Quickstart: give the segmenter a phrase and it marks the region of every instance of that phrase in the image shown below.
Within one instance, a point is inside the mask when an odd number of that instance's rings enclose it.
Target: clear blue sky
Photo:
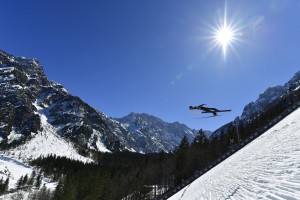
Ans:
[[[225,62],[221,48],[212,48],[212,29],[217,26],[224,13],[225,0],[115,0],[109,1],[103,0],[54,0],[50,1],[32,0],[2,0],[1,8],[0,48],[14,55],[39,58],[49,79],[61,83],[74,95],[78,96],[94,107],[113,117],[121,117],[132,112],[152,114],[168,122],[178,121],[196,129],[202,128],[213,130],[241,115],[244,106],[258,97],[267,87],[285,83],[300,69],[300,0],[227,0],[227,20],[238,29],[238,41],[233,44],[234,49],[228,49]],[[232,109],[232,113],[225,113],[220,117],[201,120],[194,120],[195,115],[188,110],[188,106],[202,103],[222,109]]]

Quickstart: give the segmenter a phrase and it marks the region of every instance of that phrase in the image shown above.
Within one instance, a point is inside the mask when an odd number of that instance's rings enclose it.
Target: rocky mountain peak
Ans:
[[[260,94],[258,98],[255,102],[251,102],[245,106],[243,112],[241,116],[241,121],[245,122],[250,119],[254,116],[258,114],[260,112],[268,105],[283,95],[295,89],[300,86],[300,71],[296,73],[295,74],[287,83],[282,86],[283,85],[274,86],[267,88],[264,92]]]
[[[121,118],[115,119],[124,125],[136,142],[137,140],[139,144],[141,144],[138,151],[147,153],[150,152],[157,152],[163,150],[168,152],[174,149],[181,142],[182,138],[186,135],[191,142],[199,131],[197,131],[189,128],[185,125],[177,122],[171,123],[165,122],[159,118],[145,113],[140,114],[136,113],[130,113],[130,114]]]
[[[98,150],[113,150],[114,144],[118,139],[110,131],[106,124],[95,110],[85,103],[79,98],[73,96],[59,84],[48,80],[40,63],[35,59],[29,59],[22,57],[15,57],[2,51],[0,53],[0,106],[1,111],[0,116],[0,133],[1,141],[5,142],[9,144],[17,142],[21,142],[39,133],[44,129],[51,127],[51,131],[61,136],[66,139],[71,140],[84,148],[88,148]]]

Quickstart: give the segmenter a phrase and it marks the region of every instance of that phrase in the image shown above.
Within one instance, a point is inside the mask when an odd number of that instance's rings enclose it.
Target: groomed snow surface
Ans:
[[[208,199],[213,200],[225,199],[238,200],[264,199],[279,200],[287,199],[292,200],[300,200],[300,109],[298,109],[277,124],[255,140],[233,155],[181,190],[168,200],[204,200]]]

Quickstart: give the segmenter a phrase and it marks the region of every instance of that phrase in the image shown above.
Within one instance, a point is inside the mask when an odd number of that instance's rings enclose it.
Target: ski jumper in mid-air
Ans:
[[[221,110],[214,108],[204,107],[206,106],[203,106],[207,104],[200,104],[202,105],[194,106],[189,106],[189,109],[192,110],[199,110],[203,111],[200,113],[212,113],[214,117],[215,116],[218,116],[218,113],[221,112],[229,112],[232,110]]]

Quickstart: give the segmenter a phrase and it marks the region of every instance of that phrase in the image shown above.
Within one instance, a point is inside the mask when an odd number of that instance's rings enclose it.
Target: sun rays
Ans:
[[[237,43],[241,41],[240,37],[241,33],[241,27],[239,27],[237,23],[233,23],[234,21],[233,19],[229,20],[227,18],[227,2],[225,2],[224,13],[222,16],[219,16],[217,23],[213,25],[209,25],[210,33],[209,31],[210,36],[208,37],[211,42],[211,47],[210,45],[209,51],[211,51],[215,49],[221,49],[221,51],[224,59],[225,61],[229,50],[235,51],[234,46],[238,44]]]

